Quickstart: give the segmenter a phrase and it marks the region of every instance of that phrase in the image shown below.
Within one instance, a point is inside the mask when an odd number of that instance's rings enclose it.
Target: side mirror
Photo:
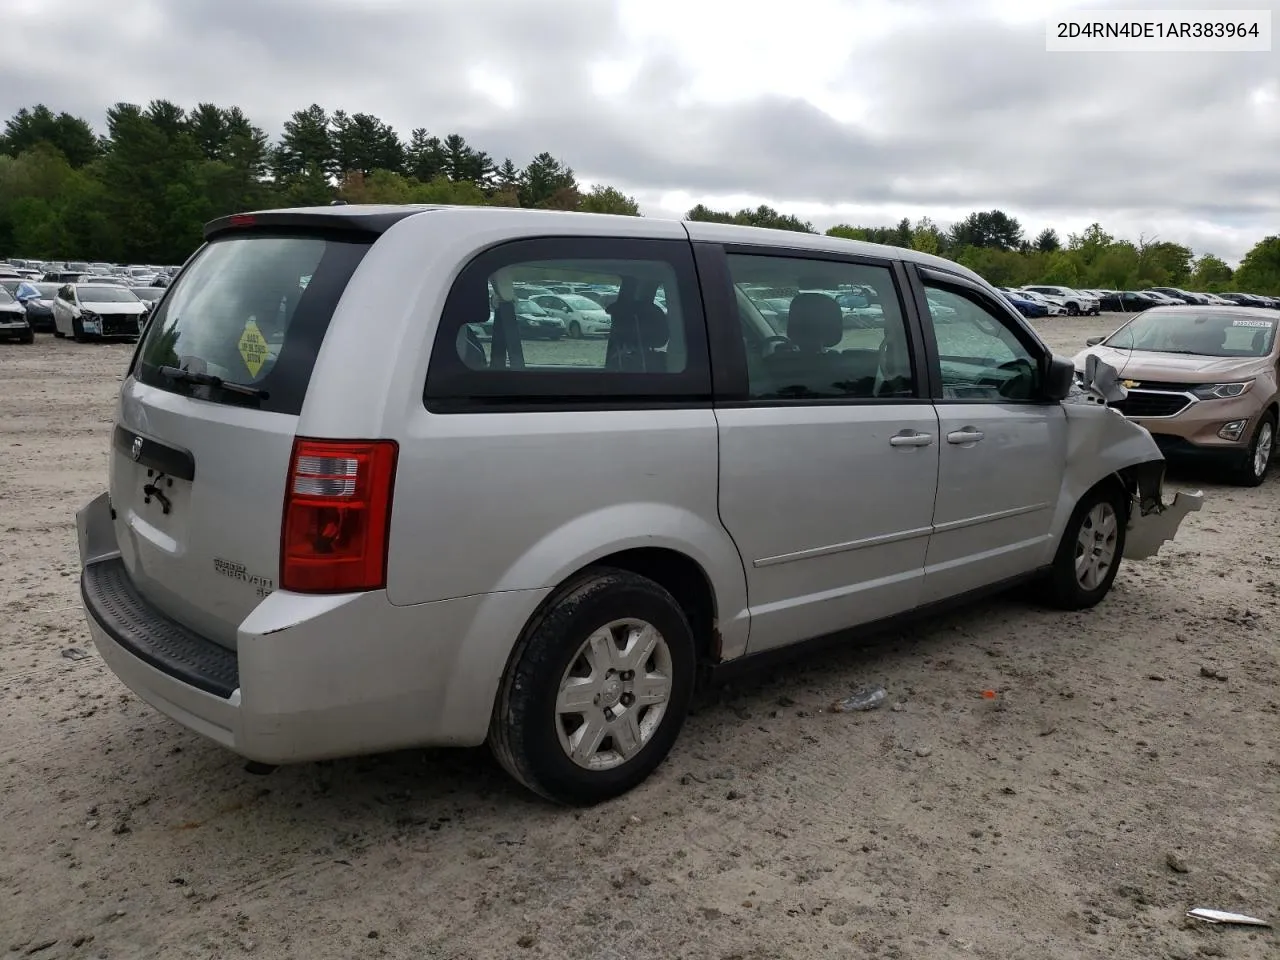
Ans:
[[[1044,399],[1054,402],[1060,402],[1068,397],[1075,382],[1075,369],[1072,360],[1055,356],[1050,356],[1044,388]]]
[[[1086,346],[1092,347],[1102,343],[1106,338],[1102,336],[1088,338],[1086,341]]]

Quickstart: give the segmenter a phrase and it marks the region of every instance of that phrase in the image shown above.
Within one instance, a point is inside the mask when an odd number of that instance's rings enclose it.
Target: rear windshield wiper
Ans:
[[[260,388],[225,380],[215,375],[195,372],[176,367],[166,365],[159,368],[159,372],[167,378],[197,385],[201,385],[262,399],[266,399],[269,395],[267,391]]]

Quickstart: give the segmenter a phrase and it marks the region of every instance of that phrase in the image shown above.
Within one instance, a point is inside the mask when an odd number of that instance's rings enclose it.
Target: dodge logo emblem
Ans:
[[[134,438],[132,443],[131,454],[133,460],[138,461],[141,455],[143,449],[144,441],[142,437],[138,436]]]

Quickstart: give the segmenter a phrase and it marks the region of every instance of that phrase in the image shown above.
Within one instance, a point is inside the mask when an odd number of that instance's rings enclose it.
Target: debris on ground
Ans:
[[[74,661],[89,659],[91,655],[83,649],[76,647],[72,647],[62,650],[61,655],[65,658]]]
[[[1186,916],[1213,924],[1229,924],[1266,927],[1272,926],[1268,921],[1242,914],[1227,912],[1209,908],[1195,908],[1187,911]]]
[[[882,687],[877,687],[873,689],[860,691],[844,699],[834,702],[829,709],[833,712],[853,712],[874,710],[883,705],[887,699],[887,691]]]

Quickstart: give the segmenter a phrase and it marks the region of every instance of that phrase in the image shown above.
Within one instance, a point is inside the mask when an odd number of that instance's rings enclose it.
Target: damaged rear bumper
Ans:
[[[1163,494],[1163,481],[1166,464],[1162,459],[1137,466],[1126,472],[1124,477],[1133,501],[1127,530],[1123,557],[1132,560],[1142,560],[1156,555],[1163,544],[1175,538],[1183,520],[1189,513],[1199,511],[1203,505],[1204,497],[1201,491],[1175,494],[1171,503],[1165,504]]]

